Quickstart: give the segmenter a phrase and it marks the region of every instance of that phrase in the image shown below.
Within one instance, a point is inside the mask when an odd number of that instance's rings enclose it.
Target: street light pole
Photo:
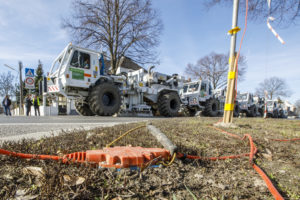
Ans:
[[[235,92],[236,73],[237,69],[236,62],[236,38],[237,33],[240,29],[237,26],[238,18],[239,0],[234,0],[233,5],[233,13],[232,24],[232,28],[229,32],[231,35],[230,51],[229,64],[229,68],[227,86],[226,97],[224,109],[223,122],[224,124],[228,124],[232,123],[233,117],[233,112],[234,108],[236,91]]]
[[[19,61],[19,71],[20,77],[19,75],[20,81],[20,109],[19,107],[20,111],[20,115],[23,115],[24,114],[23,107],[23,89],[22,74],[22,70],[23,66],[21,61]]]

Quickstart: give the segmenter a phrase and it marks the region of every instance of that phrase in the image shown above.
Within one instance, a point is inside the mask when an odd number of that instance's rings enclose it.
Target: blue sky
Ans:
[[[71,7],[71,0],[54,0],[50,1],[44,0],[0,0],[0,73],[9,70],[2,65],[8,64],[17,68],[19,60],[22,60],[24,67],[36,68],[38,59],[42,61],[44,65],[44,70],[48,71],[52,62],[60,52],[71,40],[71,38],[66,31],[61,28],[61,18],[69,15]],[[213,51],[217,53],[227,53],[229,50],[230,38],[227,33],[231,26],[232,11],[231,7],[217,7],[207,10],[199,0],[153,0],[154,7],[158,9],[164,24],[164,30],[161,36],[161,43],[158,49],[160,56],[160,64],[156,68],[157,71],[173,74],[174,73],[184,74],[184,69],[188,63],[196,63],[197,60]],[[277,76],[286,80],[293,93],[293,95],[288,99],[292,102],[300,98],[300,90],[298,87],[300,84],[300,26],[291,26],[286,29],[280,29],[275,26],[274,27],[286,42],[286,46],[279,43],[269,30],[264,22],[259,23],[249,22],[248,27],[242,49],[242,53],[247,57],[248,65],[246,76],[244,81],[238,83],[238,89],[242,91],[247,91],[254,92],[259,82],[272,76]],[[238,24],[242,29],[244,26],[244,17],[241,13]],[[238,45],[241,34],[239,32]]]

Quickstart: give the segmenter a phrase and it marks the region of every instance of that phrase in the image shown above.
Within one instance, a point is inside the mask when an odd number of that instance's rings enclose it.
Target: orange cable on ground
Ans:
[[[262,178],[266,184],[269,190],[273,196],[276,200],[284,200],[284,199],[277,190],[268,177],[254,162],[253,164],[253,158],[257,151],[257,149],[252,139],[251,135],[247,134],[244,134],[246,135],[242,138],[248,137],[250,144],[250,151],[249,158],[250,164],[254,169]],[[241,138],[237,135],[218,128],[210,126],[213,128],[226,134],[236,138]]]
[[[289,141],[299,141],[300,139],[300,138],[296,138],[292,139],[271,139],[269,140],[276,141],[284,141],[282,142]]]
[[[253,164],[252,166],[256,172],[260,175],[266,184],[269,190],[273,196],[276,200],[284,200],[284,199],[277,190],[274,186],[271,181],[268,177],[262,170],[263,169],[259,168],[256,164]]]
[[[2,149],[0,149],[0,154],[7,155],[9,156],[22,158],[27,159],[35,159],[48,160],[46,159],[51,160],[58,160],[62,159],[62,157],[50,155],[42,155],[30,154],[18,153],[9,151]]]
[[[268,177],[259,166],[254,163],[253,162],[253,158],[256,153],[257,153],[257,149],[254,143],[252,138],[250,134],[245,134],[243,138],[236,134],[234,134],[216,127],[210,126],[210,128],[212,128],[228,135],[232,137],[237,138],[243,140],[246,138],[250,139],[249,140],[250,146],[250,153],[246,154],[217,157],[204,157],[188,155],[185,155],[181,153],[178,153],[178,158],[183,158],[185,157],[191,159],[210,160],[214,160],[212,161],[219,160],[232,159],[239,158],[247,156],[249,156],[249,162],[250,164],[253,168],[262,178],[266,184],[269,190],[273,196],[276,200],[284,200],[284,199],[277,190]],[[298,140],[298,138],[294,139],[288,140],[275,140],[278,141],[291,141]]]

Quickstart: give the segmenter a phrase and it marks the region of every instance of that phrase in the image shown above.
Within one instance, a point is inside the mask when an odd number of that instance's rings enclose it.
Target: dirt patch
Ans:
[[[27,160],[4,156],[0,156],[0,199],[7,199],[120,199],[251,199],[273,199],[266,186],[259,176],[249,164],[248,158],[220,161],[203,161],[177,160],[169,167],[149,168],[140,173],[139,171],[126,169],[119,171],[112,169],[99,169],[72,164],[66,165],[53,161]],[[247,118],[248,119],[235,119],[235,123],[241,128],[235,129],[225,129],[231,132],[241,135],[248,133],[252,135],[258,148],[258,152],[255,161],[269,176],[282,195],[287,199],[300,199],[300,151],[300,142],[275,142],[269,138],[287,138],[300,137],[300,121],[295,121],[271,119]],[[239,141],[208,127],[219,120],[219,118],[202,118],[178,118],[157,120],[152,123],[168,136],[178,147],[180,152],[188,154],[204,156],[221,156],[245,153],[249,153],[249,146],[248,141]],[[106,128],[99,128],[88,132],[82,131],[62,134],[56,137],[45,138],[37,141],[29,140],[24,140],[20,142],[5,142],[1,148],[17,152],[58,155],[93,149],[100,149],[126,131],[141,124],[129,124]],[[117,146],[163,147],[144,129],[140,129],[129,135],[115,144]],[[42,175],[38,176],[25,170],[26,167],[37,167]]]

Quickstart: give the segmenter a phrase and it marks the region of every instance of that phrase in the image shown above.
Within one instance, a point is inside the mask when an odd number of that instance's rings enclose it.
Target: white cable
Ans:
[[[278,34],[272,27],[269,22],[269,21],[273,21],[276,19],[274,18],[270,16],[271,17],[268,17],[267,21],[267,25],[268,27],[278,40],[283,44],[285,44],[285,40],[284,42],[283,40]]]
[[[285,42],[283,40],[278,34],[272,27],[269,22],[270,21],[274,21],[275,19],[274,17],[270,16],[268,17],[267,20],[267,25],[268,27],[278,40],[283,44],[285,44]],[[271,7],[271,0],[267,0],[269,11],[269,15],[270,15]]]

